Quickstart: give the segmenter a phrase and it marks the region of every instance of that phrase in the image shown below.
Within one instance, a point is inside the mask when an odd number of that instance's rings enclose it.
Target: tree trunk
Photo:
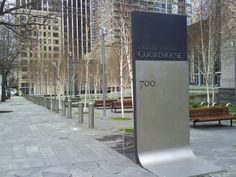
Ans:
[[[124,86],[123,81],[124,83],[123,79],[124,75],[123,70],[123,65],[124,61],[122,60],[124,60],[123,55],[122,49],[121,48],[121,52],[120,67],[120,94],[121,108],[121,117],[124,118],[124,106],[123,102],[124,92]]]
[[[210,97],[209,84],[209,77],[207,74],[205,78],[206,80],[206,88],[207,100],[207,104],[209,108],[210,105]]]
[[[89,63],[87,61],[86,66],[86,70],[85,83],[85,93],[84,104],[84,108],[86,108],[87,104],[87,98],[88,84],[88,80],[89,70],[88,72],[89,67]]]
[[[2,93],[1,102],[5,102],[6,100],[6,79],[5,70],[3,66],[2,68]]]
[[[211,87],[212,90],[211,95],[212,107],[215,101],[215,89],[214,91],[215,85],[215,79],[214,70],[213,68],[212,77],[212,81],[211,79],[212,83],[212,89]]]
[[[120,72],[120,94],[121,108],[121,117],[124,118],[124,107],[123,100],[124,94],[123,79],[123,69],[121,69]]]
[[[132,67],[132,63],[130,55],[127,54],[128,66],[129,72],[130,84],[130,88],[132,101],[132,105],[134,105],[133,102],[133,78]]]
[[[94,87],[94,97],[96,101],[97,99],[97,84],[98,82],[96,80]]]

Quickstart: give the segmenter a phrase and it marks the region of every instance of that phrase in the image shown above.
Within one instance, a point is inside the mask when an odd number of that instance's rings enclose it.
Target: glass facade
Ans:
[[[192,15],[191,7],[191,1],[189,0],[152,0],[144,0],[140,1],[140,4],[144,11],[151,11],[159,13],[172,14],[183,14],[187,16],[188,24],[191,24],[191,13]]]

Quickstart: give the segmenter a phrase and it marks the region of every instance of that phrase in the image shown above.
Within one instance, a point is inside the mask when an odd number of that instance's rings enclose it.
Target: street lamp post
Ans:
[[[71,103],[71,73],[72,57],[72,53],[71,51],[69,52],[68,61],[69,59],[68,64],[68,99],[67,106],[68,104],[67,110],[68,108],[67,114],[67,118],[72,118],[72,114]]]
[[[233,50],[234,54],[233,52],[234,62],[234,77],[235,85],[234,90],[235,88],[234,95],[235,93],[234,99],[235,107],[236,105],[236,40],[235,42],[231,42],[231,47],[232,45],[234,52]]]
[[[234,99],[235,105],[236,107],[236,41],[234,42],[232,42],[233,47],[234,51],[234,74],[235,88],[235,92],[234,90],[235,95]]]
[[[72,58],[72,53],[73,52],[69,51],[69,54],[68,61],[69,59],[68,64],[68,99],[71,100],[71,89],[72,91],[71,86],[71,72]]]
[[[45,79],[45,95],[47,98],[47,69],[44,69]]]
[[[44,73],[45,85],[45,91],[44,104],[47,109],[47,69],[44,69]]]
[[[106,73],[105,75],[106,70],[105,65],[105,36],[107,33],[107,32],[106,28],[102,28],[100,31],[101,39],[102,55],[102,87],[103,103],[103,116],[105,119],[106,115]]]
[[[53,63],[54,69],[53,67],[54,75],[54,79],[53,77],[54,81],[54,99],[53,110],[56,111],[57,111],[56,108],[56,95],[57,97],[56,90],[56,64],[54,61]]]

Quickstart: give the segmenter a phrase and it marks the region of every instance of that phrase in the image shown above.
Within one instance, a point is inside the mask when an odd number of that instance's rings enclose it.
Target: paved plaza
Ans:
[[[0,177],[154,177],[156,176],[143,169],[127,158],[111,148],[115,142],[111,141],[102,142],[97,140],[106,136],[122,134],[118,131],[122,128],[133,128],[133,116],[132,112],[126,113],[126,116],[131,118],[131,120],[123,121],[117,121],[109,119],[112,117],[119,117],[121,113],[112,113],[107,109],[107,119],[102,119],[102,110],[95,109],[95,129],[88,129],[86,114],[85,115],[85,124],[77,124],[77,109],[73,109],[73,119],[68,119],[43,107],[39,106],[28,101],[21,97],[14,97],[6,102],[0,104]],[[236,127],[230,127],[228,122],[223,122],[223,126],[219,126],[212,124],[199,124],[196,129],[190,128],[191,138],[190,140],[195,153],[199,158],[210,162],[220,166],[227,170],[225,173],[213,174],[209,176],[216,177],[236,177]],[[11,112],[1,113],[4,111],[13,111]]]

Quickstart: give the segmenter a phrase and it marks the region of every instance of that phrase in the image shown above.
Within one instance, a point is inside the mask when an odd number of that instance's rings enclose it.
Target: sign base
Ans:
[[[148,164],[142,164],[144,168],[153,173],[156,174],[161,177],[177,177],[175,176],[182,177],[193,177],[205,175],[215,173],[222,172],[226,172],[222,168],[214,165],[202,160],[197,159],[195,155],[192,152],[190,147],[185,150],[181,150],[186,153],[184,154],[183,154],[177,150],[172,151],[171,155],[170,153],[172,159],[167,162],[155,162]],[[159,159],[164,155],[159,153],[157,154],[152,154],[152,158]],[[178,159],[180,158],[176,156],[180,155],[185,158]]]

